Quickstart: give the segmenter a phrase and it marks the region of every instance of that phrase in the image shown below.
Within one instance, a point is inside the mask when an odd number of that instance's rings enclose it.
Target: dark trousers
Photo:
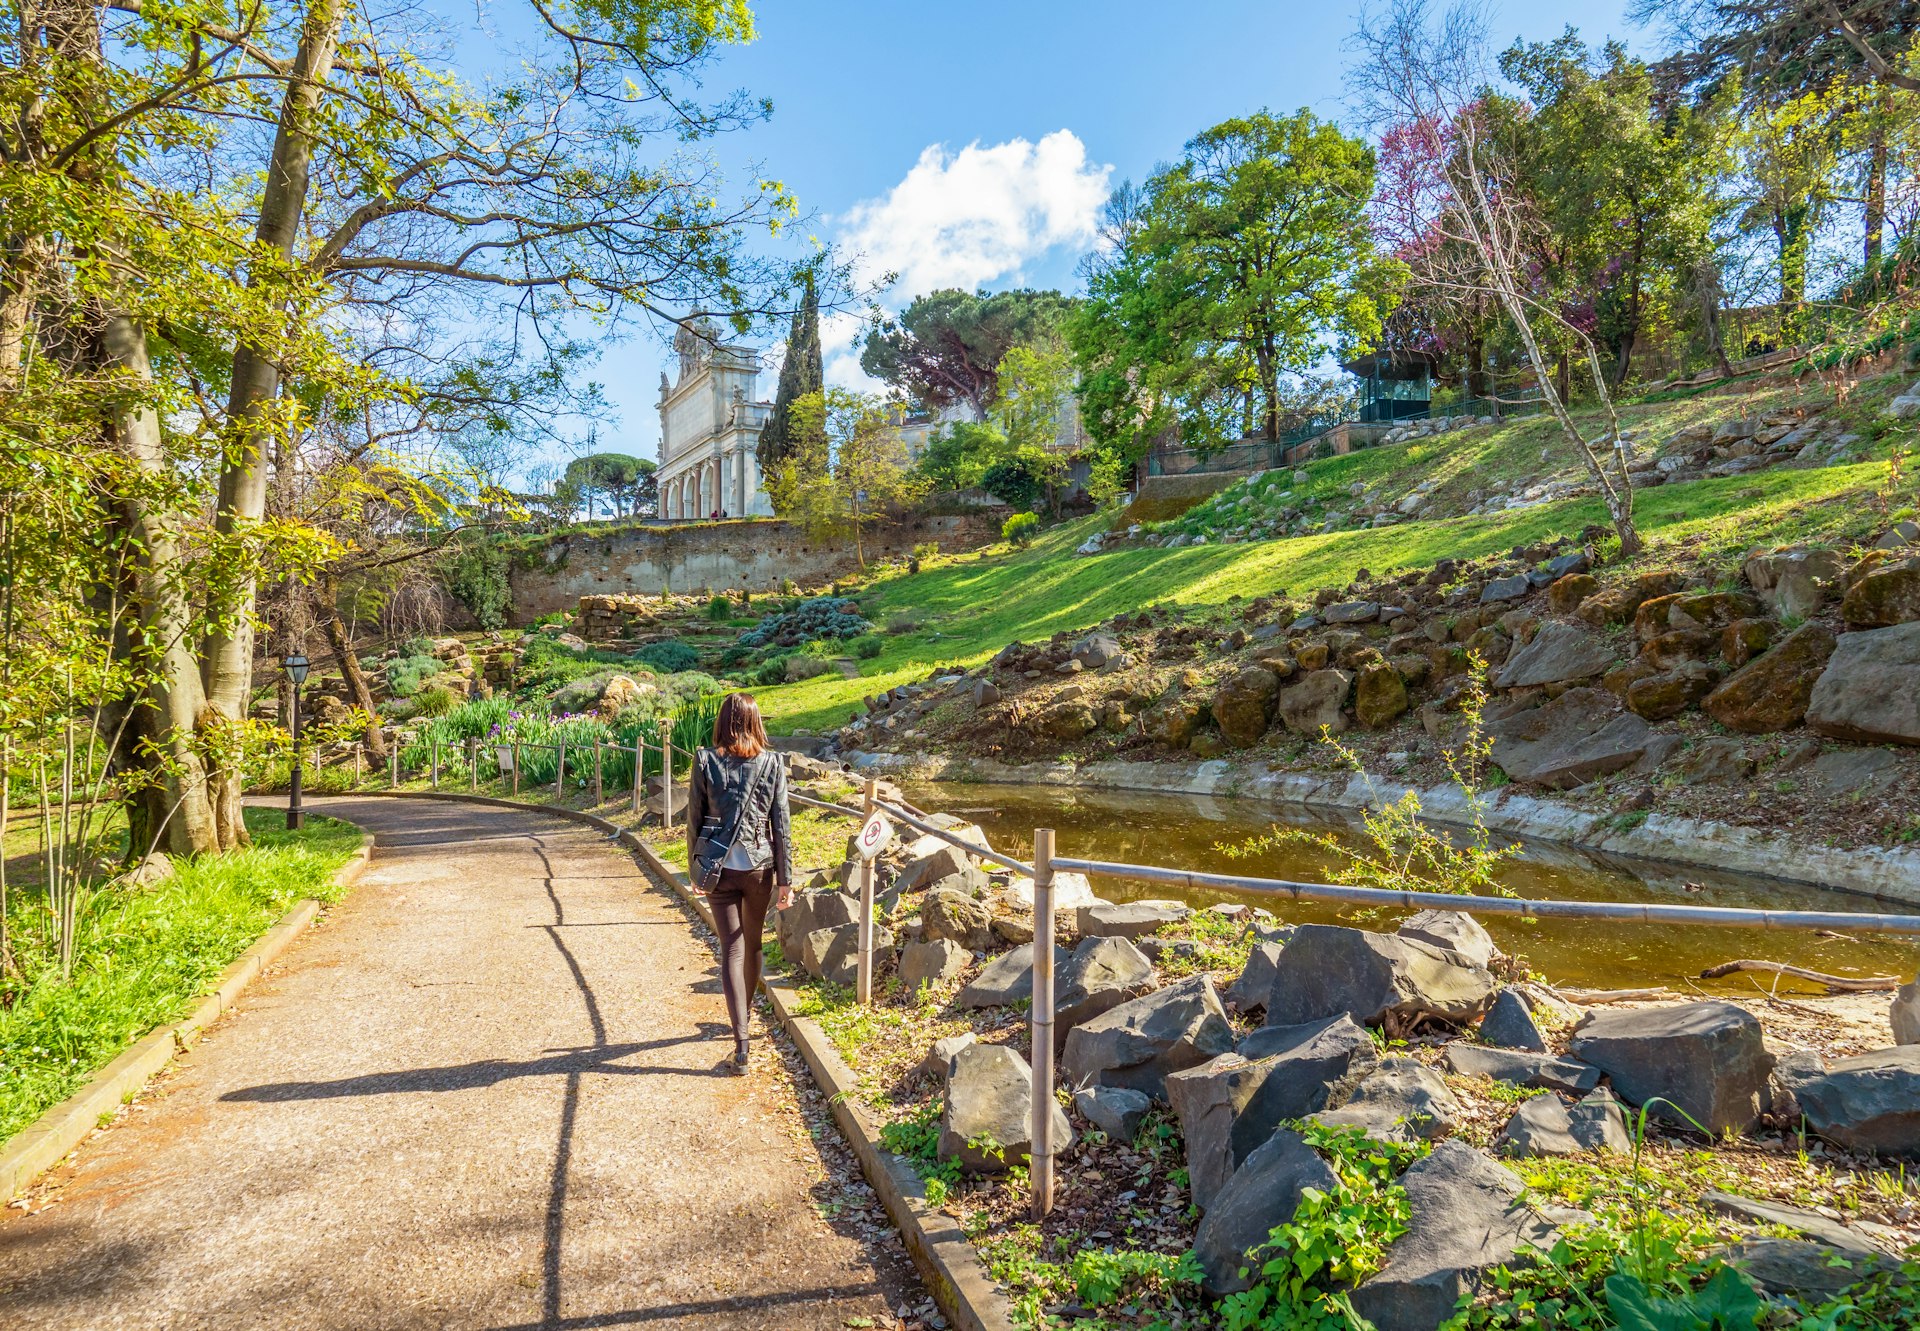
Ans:
[[[747,1039],[749,1006],[761,977],[763,925],[773,896],[774,870],[771,865],[757,870],[722,870],[717,887],[708,895],[720,941],[720,969],[726,1004],[736,1040],[743,1042]]]

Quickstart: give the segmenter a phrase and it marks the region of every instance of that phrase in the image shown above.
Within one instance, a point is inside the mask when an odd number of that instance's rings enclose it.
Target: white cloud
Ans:
[[[883,197],[858,203],[841,219],[843,240],[871,279],[891,271],[899,275],[889,303],[905,304],[915,296],[944,286],[968,289],[1020,272],[1024,265],[1058,245],[1088,246],[1096,240],[1098,212],[1108,194],[1112,166],[1090,164],[1084,143],[1070,130],[1060,129],[1034,143],[1021,138],[988,147],[973,142],[956,153],[941,144],[929,145],[901,181]]]

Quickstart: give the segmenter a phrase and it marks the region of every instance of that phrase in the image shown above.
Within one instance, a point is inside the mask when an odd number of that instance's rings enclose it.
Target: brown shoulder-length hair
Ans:
[[[754,695],[737,691],[724,697],[716,717],[713,734],[714,750],[745,759],[755,758],[768,747],[768,739]]]

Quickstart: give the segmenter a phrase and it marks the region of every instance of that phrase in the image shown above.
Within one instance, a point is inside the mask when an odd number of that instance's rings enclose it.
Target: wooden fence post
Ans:
[[[431,757],[430,780],[431,788],[437,791],[439,782],[440,768],[440,743],[436,737],[431,742]]]
[[[397,789],[400,783],[400,747],[398,734],[396,735],[390,750],[390,788]]]
[[[673,824],[672,779],[672,749],[669,730],[663,724],[661,745],[663,772],[663,805],[662,822],[664,830],[671,831]]]
[[[875,886],[873,857],[863,857],[858,866],[859,884],[858,951],[856,981],[856,1001],[861,1005],[870,1005],[872,998],[872,984]],[[876,778],[869,777],[865,784],[863,803],[863,821],[874,813],[876,794]]]
[[[357,788],[363,778],[364,742],[356,742],[354,748],[354,784]],[[318,767],[316,761],[316,777],[318,774]]]
[[[637,731],[634,743],[634,770],[631,795],[632,813],[636,818],[641,815],[643,807],[644,769],[644,739]]]
[[[512,743],[510,752],[512,769],[511,793],[516,799],[519,791],[521,765],[520,758],[520,744],[517,740]]]
[[[467,754],[470,773],[470,791],[477,791],[478,785],[478,764],[477,760],[480,741],[476,738],[470,737],[467,742]]]
[[[597,737],[593,745],[594,761],[594,775],[593,780],[594,802],[596,809],[603,801],[603,766],[602,743]]]
[[[1032,1218],[1037,1224],[1050,1212],[1054,1199],[1054,1179],[1052,1151],[1055,1011],[1054,942],[1055,931],[1053,882],[1054,830],[1042,828],[1035,831],[1034,858],[1034,932],[1032,1016],[1032,1085],[1029,1176],[1032,1188]]]
[[[555,788],[557,796],[564,798],[565,764],[566,759],[565,742],[561,741],[556,746],[558,755]]]

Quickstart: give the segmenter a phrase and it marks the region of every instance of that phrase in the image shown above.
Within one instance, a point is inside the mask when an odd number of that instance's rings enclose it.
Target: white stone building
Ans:
[[[657,475],[661,518],[677,520],[705,519],[719,512],[728,517],[772,516],[772,504],[760,487],[756,453],[760,432],[772,409],[771,402],[756,400],[756,384],[761,362],[758,350],[724,343],[711,323],[701,319],[698,331],[682,326],[673,342],[679,357],[678,381],[671,384],[662,372],[658,408],[661,420],[661,442]]]

